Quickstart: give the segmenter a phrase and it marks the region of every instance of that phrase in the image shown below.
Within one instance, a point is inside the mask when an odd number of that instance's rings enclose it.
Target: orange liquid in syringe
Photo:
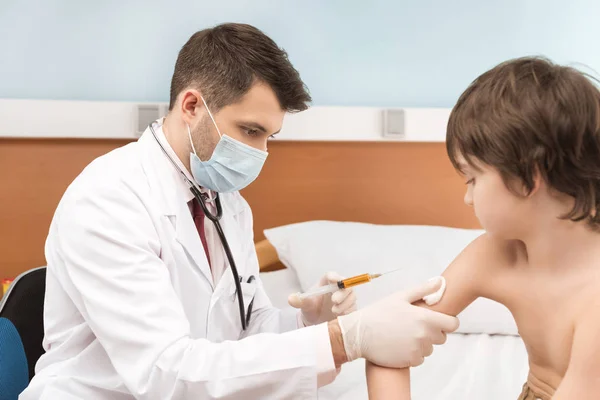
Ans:
[[[342,288],[347,288],[359,285],[364,283],[369,282],[372,280],[371,275],[367,273],[344,279],[342,281]]]

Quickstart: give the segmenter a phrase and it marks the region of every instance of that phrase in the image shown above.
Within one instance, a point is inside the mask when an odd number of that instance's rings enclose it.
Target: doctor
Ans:
[[[238,192],[256,178],[267,156],[267,139],[281,129],[284,113],[305,110],[310,97],[285,53],[260,31],[248,25],[228,24],[195,33],[179,52],[171,84],[170,107],[167,117],[152,124],[139,140],[95,160],[70,185],[56,210],[46,243],[47,279],[44,316],[46,352],[36,366],[36,376],[20,398],[41,400],[104,399],[312,399],[317,397],[317,388],[332,381],[342,363],[361,357],[382,366],[400,367],[420,364],[458,323],[456,319],[409,304],[438,289],[431,283],[404,293],[398,293],[356,312],[352,290],[301,302],[292,297],[293,313],[273,308],[261,284],[253,240],[252,216],[248,205]],[[238,286],[218,233],[204,211],[217,214],[219,202],[222,207],[221,224],[237,268]],[[323,284],[339,278],[331,273],[315,284]],[[190,185],[203,192],[199,200],[190,190]]]

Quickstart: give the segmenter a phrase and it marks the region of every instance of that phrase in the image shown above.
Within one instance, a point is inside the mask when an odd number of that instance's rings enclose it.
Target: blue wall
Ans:
[[[0,0],[0,98],[21,98],[138,101],[167,101],[170,78],[177,52],[190,35],[197,30],[225,21],[247,22],[258,26],[286,49],[311,91],[315,105],[343,105],[437,107],[450,107],[467,84],[480,73],[505,59],[528,54],[543,54],[563,63],[580,62],[600,72],[600,1],[596,0],[458,0],[454,1],[442,0],[211,0]]]

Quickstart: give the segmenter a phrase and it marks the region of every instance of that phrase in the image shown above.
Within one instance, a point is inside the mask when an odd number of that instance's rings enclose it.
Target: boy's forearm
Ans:
[[[410,368],[401,369],[387,368],[378,366],[367,361],[366,366],[366,372],[369,400],[410,400]]]

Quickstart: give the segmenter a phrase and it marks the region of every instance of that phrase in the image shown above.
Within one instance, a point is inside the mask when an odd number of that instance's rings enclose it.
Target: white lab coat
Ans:
[[[330,346],[326,325],[297,329],[297,314],[274,309],[262,287],[252,234],[252,216],[248,205],[239,193],[221,195],[223,210],[222,225],[241,275],[245,307],[254,296],[252,319],[247,332],[242,332],[232,273],[227,269],[215,284],[187,203],[191,197],[179,173],[163,154],[151,133],[147,130],[140,140],[116,150],[92,162],[69,187],[57,208],[46,243],[47,287],[44,319],[46,352],[36,365],[36,377],[21,395],[20,400],[126,399],[312,399],[317,397],[317,374],[335,376],[333,363],[324,370],[319,365],[319,348]],[[257,277],[256,283],[245,283],[249,275]]]

